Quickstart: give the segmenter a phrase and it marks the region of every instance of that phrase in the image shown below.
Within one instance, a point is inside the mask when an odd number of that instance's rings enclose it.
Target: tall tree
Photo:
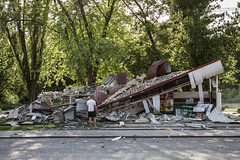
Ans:
[[[71,44],[77,49],[71,51],[71,57],[75,57],[70,60],[76,68],[79,73],[81,77],[80,81],[85,85],[85,75],[87,75],[87,81],[89,85],[95,83],[99,67],[99,66],[104,58],[103,54],[100,50],[102,42],[106,40],[111,19],[116,9],[116,4],[117,0],[109,0],[103,1],[91,0],[81,0],[65,2],[65,3],[60,0],[57,0],[61,10],[59,17],[61,18],[63,24],[69,24],[64,27],[61,32],[65,35],[65,40],[67,43],[71,41],[72,44],[71,36],[74,36],[75,45]]]
[[[46,34],[50,0],[14,0],[2,0],[0,4],[1,27],[4,31],[12,48],[12,52],[17,60],[19,67],[21,71],[22,78],[27,87],[30,102],[34,101],[35,99],[36,86],[39,79],[40,71],[42,64],[42,57],[44,53]]]
[[[19,68],[18,68],[16,63],[14,63],[14,55],[8,53],[11,53],[11,47],[9,43],[7,43],[7,37],[3,34],[5,33],[0,33],[1,36],[0,41],[0,79],[0,103],[7,104],[12,104],[20,102],[25,103],[25,100],[27,96],[27,94],[25,94],[26,90],[24,86],[21,78],[19,72]]]
[[[224,72],[224,74],[221,74],[220,79],[223,81],[234,83],[236,82],[236,78],[234,78],[234,74],[238,71],[235,68],[236,62],[234,56],[236,49],[236,45],[234,35],[234,27],[230,27],[228,22],[225,20],[226,13],[217,13],[213,11],[220,8],[220,6],[216,0],[166,0],[166,4],[168,5],[168,11],[170,15],[169,24],[169,29],[170,33],[169,40],[169,45],[166,46],[167,49],[172,56],[171,61],[173,65],[173,70],[185,70],[192,69],[216,59],[220,58],[224,67],[229,72]]]
[[[150,0],[152,1],[146,0],[142,1],[138,0],[122,0],[128,10],[129,14],[134,20],[135,25],[131,28],[132,34],[133,39],[129,38],[129,44],[133,47],[127,51],[130,56],[126,63],[133,73],[137,75],[139,74],[146,73],[152,63],[157,60],[165,58],[162,48],[162,42],[165,37],[159,36],[162,31],[161,28],[162,24],[161,19],[164,14],[164,6],[162,1]],[[139,69],[139,64],[141,65]]]

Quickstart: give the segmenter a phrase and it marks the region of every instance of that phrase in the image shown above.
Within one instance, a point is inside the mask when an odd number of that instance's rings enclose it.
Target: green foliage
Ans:
[[[167,0],[155,1],[119,0],[67,1],[57,0],[53,1],[49,0],[38,1],[34,0],[18,1],[3,0],[0,4],[0,38],[0,103],[8,104],[26,101],[27,91],[30,96],[35,84],[36,96],[43,90],[61,90],[66,87],[86,85],[93,82],[100,84],[110,74],[118,74],[127,71],[128,78],[147,73],[150,66],[153,62],[162,59],[168,59],[173,71],[192,69],[216,59],[220,58],[225,72],[220,75],[220,89],[228,88],[239,86],[240,54],[239,9],[231,15],[225,13],[217,14],[213,11],[219,8],[219,4],[213,5],[216,0]],[[170,19],[164,22],[159,21],[167,12]],[[228,21],[223,17],[229,17]]]
[[[226,88],[222,90],[222,102],[225,103],[240,103],[240,88]]]
[[[0,130],[2,131],[11,130],[38,130],[45,129],[58,128],[56,127],[60,128],[60,126],[57,126],[53,124],[48,124],[44,125],[38,125],[32,126],[34,125],[29,126],[31,125],[25,126],[17,126],[19,127],[11,126],[0,126]]]
[[[0,104],[0,109],[3,111],[13,109],[17,108],[16,107],[15,105],[5,104]]]
[[[224,67],[225,72],[220,75],[220,83],[230,83],[234,85],[237,83],[237,78],[236,80],[235,74],[239,72],[239,70],[236,66],[237,62],[234,54],[237,48],[238,43],[236,43],[237,35],[239,35],[237,24],[237,22],[231,21],[233,22],[226,21],[223,17],[230,16],[224,13],[218,14],[212,12],[220,7],[218,4],[212,5],[215,0],[178,0],[174,1],[165,1],[167,2],[170,15],[169,24],[169,32],[170,30],[169,42],[166,47],[166,51],[168,51],[171,56],[170,61],[173,70],[187,70],[195,68],[216,59],[220,59]]]
[[[26,90],[21,78],[21,74],[20,76],[19,71],[18,65],[14,62],[14,57],[12,53],[11,52],[11,48],[5,36],[3,34],[3,36],[0,40],[0,88],[0,103],[7,104],[12,104],[20,102],[24,103],[27,97]]]
[[[0,16],[1,20],[0,27],[2,30],[2,34],[5,34],[9,44],[11,45],[11,52],[15,57],[16,62],[19,66],[21,76],[23,82],[26,86],[28,93],[30,102],[35,101],[35,92],[38,79],[39,81],[40,69],[41,71],[42,58],[45,46],[45,37],[46,33],[49,10],[49,0],[44,0],[40,1],[34,0],[19,1],[15,0],[11,1],[7,0],[3,0],[0,4],[1,9],[0,12]]]

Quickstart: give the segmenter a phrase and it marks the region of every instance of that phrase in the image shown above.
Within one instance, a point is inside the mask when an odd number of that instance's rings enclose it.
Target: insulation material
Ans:
[[[144,108],[146,113],[149,113],[150,112],[148,106],[147,101],[145,100],[141,101],[143,102]]]
[[[165,63],[169,61],[167,60],[161,60],[153,62],[149,69],[148,73],[147,75],[149,79],[151,79],[155,77],[158,77],[164,75],[168,73],[166,68],[166,64]],[[168,70],[170,70],[168,65],[167,69],[168,67]]]
[[[155,109],[159,112],[160,112],[160,95],[156,95],[152,97],[153,101],[153,105]]]
[[[10,111],[8,116],[8,120],[9,119],[17,118],[18,114],[19,116],[18,111],[18,107],[17,109],[11,110]]]
[[[206,79],[219,74],[223,73],[223,67],[220,60],[218,61],[217,61],[213,63],[207,65],[203,67],[189,73],[189,75],[188,73],[190,79],[192,88],[195,87],[193,83],[194,83],[194,81],[192,80],[191,73],[192,73],[193,78],[194,78],[195,82],[195,85],[198,85],[203,82],[203,79]]]

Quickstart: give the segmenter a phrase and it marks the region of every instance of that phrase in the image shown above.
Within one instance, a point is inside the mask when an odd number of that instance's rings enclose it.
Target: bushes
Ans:
[[[236,88],[229,89],[231,88],[225,88],[227,89],[223,89],[222,94],[222,102],[225,103],[240,103],[240,88],[236,89]]]
[[[5,110],[15,109],[17,106],[8,104],[0,104],[0,109],[4,111]]]

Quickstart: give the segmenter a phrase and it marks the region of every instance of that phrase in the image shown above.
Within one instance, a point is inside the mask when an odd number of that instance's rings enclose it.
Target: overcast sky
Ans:
[[[222,8],[228,8],[232,7],[236,8],[237,6],[237,2],[240,2],[240,0],[223,0],[225,1],[218,3],[220,4]]]

